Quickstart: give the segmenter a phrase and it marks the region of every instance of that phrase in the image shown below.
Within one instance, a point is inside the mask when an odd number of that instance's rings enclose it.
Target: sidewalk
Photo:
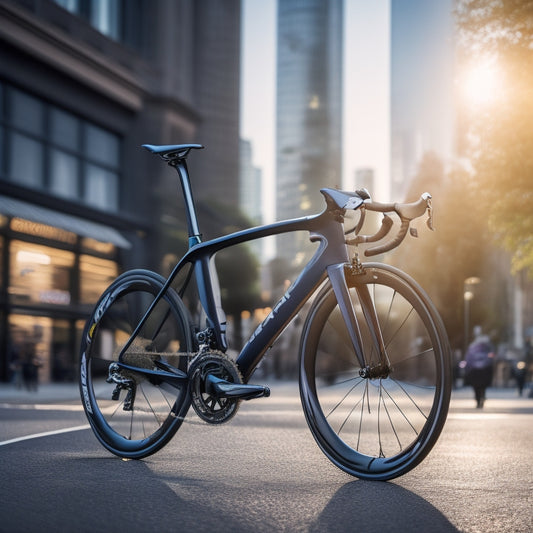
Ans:
[[[0,403],[33,404],[61,402],[80,402],[79,385],[75,383],[50,383],[39,385],[38,391],[29,391],[23,388],[21,389],[10,383],[0,383]],[[524,406],[533,407],[533,398],[528,398],[529,388],[525,389],[523,396],[519,398],[517,388],[500,388],[492,387],[487,390],[487,406],[501,405],[501,401],[510,400],[519,400],[524,402]],[[470,407],[470,403],[474,404],[472,387],[460,387],[452,391],[451,407]],[[298,390],[297,383],[272,380],[266,378],[264,383],[280,386],[285,383],[290,384],[294,391]]]
[[[50,383],[39,385],[38,391],[29,391],[24,388],[17,388],[14,384],[8,383],[0,383],[0,403],[35,404],[61,402],[80,402],[80,398],[79,387],[77,383]]]

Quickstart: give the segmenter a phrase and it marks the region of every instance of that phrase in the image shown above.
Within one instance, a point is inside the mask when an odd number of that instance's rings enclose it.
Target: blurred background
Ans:
[[[413,201],[427,189],[433,196],[436,232],[420,228],[418,237],[381,259],[407,270],[428,292],[443,315],[458,367],[475,325],[480,325],[498,348],[495,384],[513,387],[516,367],[530,364],[533,327],[533,181],[533,2],[522,0],[147,0],[0,0],[0,381],[16,380],[21,361],[33,359],[41,382],[75,380],[80,335],[90,309],[113,278],[128,268],[149,268],[166,275],[187,247],[185,217],[174,171],[139,147],[143,144],[201,143],[207,148],[188,157],[203,237],[209,238],[254,225],[316,213],[324,207],[320,187],[367,188],[377,201]],[[224,307],[228,314],[235,345],[263,319],[311,254],[308,236],[296,234],[239,247],[217,255]],[[283,345],[275,346],[264,368],[277,376],[294,374],[298,350],[289,332]]]

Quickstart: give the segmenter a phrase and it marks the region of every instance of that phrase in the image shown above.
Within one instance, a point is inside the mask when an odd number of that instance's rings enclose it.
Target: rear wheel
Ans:
[[[189,355],[192,351],[190,328],[186,309],[176,293],[169,289],[158,303],[123,357],[122,362],[132,367],[154,371],[152,375],[130,369],[126,370],[117,365],[119,354],[142,317],[162,288],[165,280],[154,272],[135,270],[123,274],[105,291],[87,323],[81,345],[80,388],[84,409],[97,438],[111,452],[122,457],[141,458],[156,452],[170,440],[182,423],[190,404],[186,374]],[[176,378],[162,379],[156,372],[163,370]]]
[[[377,264],[366,264],[364,273],[352,274],[347,269],[346,278],[360,329],[366,366],[376,368],[379,362],[369,327],[363,315],[356,288],[363,285],[368,287],[384,340],[391,370],[380,377],[368,378],[358,362],[332,289],[328,285],[320,292],[311,309],[303,329],[300,358],[300,387],[302,403],[308,424],[318,444],[331,461],[346,472],[361,478],[383,480],[394,478],[408,472],[424,458],[436,442],[446,419],[451,389],[451,358],[446,333],[437,312],[421,288],[409,277],[393,267]]]

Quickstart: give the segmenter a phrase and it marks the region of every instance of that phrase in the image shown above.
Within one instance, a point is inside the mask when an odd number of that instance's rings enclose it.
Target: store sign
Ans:
[[[77,238],[76,234],[62,229],[35,222],[30,221],[18,218],[13,218],[11,222],[11,229],[14,231],[43,238],[50,239],[70,244],[75,244]]]
[[[39,291],[39,301],[43,303],[53,304],[58,305],[69,305],[71,301],[71,296],[68,291],[54,290]]]

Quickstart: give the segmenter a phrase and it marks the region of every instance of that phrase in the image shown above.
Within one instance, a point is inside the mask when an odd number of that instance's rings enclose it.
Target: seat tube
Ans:
[[[361,368],[365,368],[366,364],[362,347],[361,333],[357,320],[346,282],[344,269],[345,269],[344,263],[327,266],[328,276],[332,286],[343,318],[351,340],[354,351]]]
[[[173,164],[179,176],[185,202],[189,240],[189,248],[201,242],[201,236],[191,187],[188,172],[187,165],[185,159],[180,159]]]
[[[213,259],[205,256],[195,262],[195,273],[197,277],[197,286],[201,303],[204,310],[207,316],[208,326],[212,329],[217,348],[224,352],[227,350],[226,327],[226,316],[222,308],[220,298],[220,290],[217,272],[214,264],[211,264]]]

